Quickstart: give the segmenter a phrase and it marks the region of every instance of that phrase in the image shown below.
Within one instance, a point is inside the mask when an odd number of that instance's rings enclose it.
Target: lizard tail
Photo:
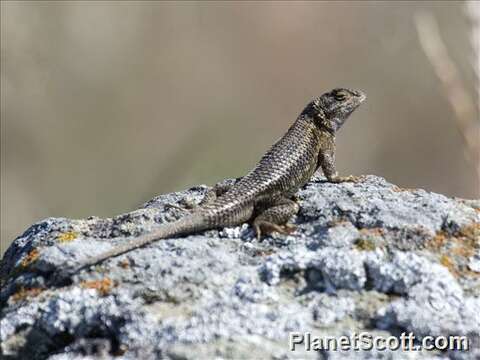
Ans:
[[[210,228],[204,218],[199,215],[190,215],[173,222],[163,224],[149,233],[142,235],[115,247],[112,249],[95,256],[89,258],[77,265],[71,272],[72,273],[78,272],[82,269],[98,264],[109,258],[116,257],[125,253],[144,246],[157,240],[163,239],[179,235],[185,235]]]

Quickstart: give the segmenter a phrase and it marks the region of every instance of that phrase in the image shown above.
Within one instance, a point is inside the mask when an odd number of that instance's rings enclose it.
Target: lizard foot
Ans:
[[[176,205],[177,204],[175,204],[168,203],[164,205],[166,209],[175,209],[186,212],[190,212],[192,210],[190,209]]]
[[[190,201],[183,199],[185,200],[181,200],[181,203],[178,205],[169,203],[165,204],[165,208],[168,209],[175,209],[180,210],[184,212],[188,212],[189,213],[194,210],[198,207],[198,205],[192,201]]]
[[[297,225],[291,224],[279,225],[271,222],[265,221],[256,221],[254,224],[254,228],[256,233],[256,237],[258,241],[262,241],[261,240],[262,235],[266,234],[270,234],[274,232],[278,232],[278,233],[287,235],[293,233],[297,229]]]
[[[351,175],[347,176],[336,176],[330,179],[328,179],[330,182],[335,183],[349,182],[358,183],[364,181],[366,177],[364,175],[358,176]]]

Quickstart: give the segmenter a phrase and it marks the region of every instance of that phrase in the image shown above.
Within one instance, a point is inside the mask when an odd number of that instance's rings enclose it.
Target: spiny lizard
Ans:
[[[286,222],[299,211],[299,206],[293,198],[299,188],[306,184],[318,168],[322,169],[328,181],[333,182],[356,181],[358,177],[350,176],[344,177],[338,176],[335,167],[335,134],[354,110],[367,98],[362,91],[339,88],[326,93],[312,100],[301,113],[285,135],[274,144],[252,171],[229,186],[217,185],[210,190],[197,208],[193,209],[191,213],[176,221],[164,224],[149,233],[129,240],[113,249],[92,257],[78,264],[68,272],[70,274],[108,259],[146,245],[156,240],[194,233],[205,230],[237,225],[251,220],[259,239],[262,233],[275,231],[283,233],[290,232],[293,227]]]

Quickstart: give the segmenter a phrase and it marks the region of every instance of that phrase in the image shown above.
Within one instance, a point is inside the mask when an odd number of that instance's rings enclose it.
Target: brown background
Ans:
[[[2,171],[1,176],[1,255],[9,243],[32,223],[48,216],[83,217],[91,215],[110,216],[134,209],[155,195],[243,174],[252,167],[261,155],[287,128],[310,98],[334,87],[343,86],[362,89],[368,93],[368,99],[339,133],[337,162],[341,174],[378,174],[403,187],[419,187],[451,196],[476,197],[474,170],[467,161],[454,118],[439,81],[419,44],[413,18],[416,11],[425,9],[433,13],[469,92],[474,94],[475,84],[469,35],[471,27],[462,2],[326,2],[304,3],[272,2],[263,3],[125,2],[1,2]]]

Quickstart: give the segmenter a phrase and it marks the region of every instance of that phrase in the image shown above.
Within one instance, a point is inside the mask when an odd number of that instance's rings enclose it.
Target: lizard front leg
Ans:
[[[293,215],[297,214],[299,210],[299,206],[295,201],[286,198],[282,198],[265,209],[254,219],[253,224],[256,234],[258,240],[260,240],[262,233],[278,232],[284,234],[289,234],[295,230],[296,226],[292,224],[287,224],[287,222]]]
[[[357,182],[362,180],[362,176],[356,176],[352,175],[346,176],[339,176],[336,170],[335,161],[335,149],[334,145],[329,148],[325,149],[319,153],[319,162],[323,172],[329,182],[337,183],[346,182]]]

